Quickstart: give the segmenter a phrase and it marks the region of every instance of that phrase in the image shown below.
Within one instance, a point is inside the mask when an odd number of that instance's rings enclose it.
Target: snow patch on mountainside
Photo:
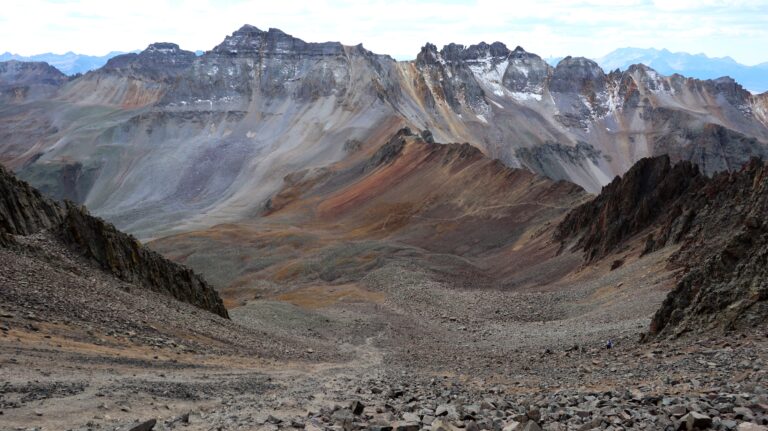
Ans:
[[[484,88],[488,89],[497,96],[502,97],[510,97],[518,102],[539,101],[543,100],[541,95],[534,92],[517,92],[511,91],[503,86],[503,78],[506,71],[510,65],[507,59],[502,60],[492,57],[486,57],[472,62],[468,65],[475,78]],[[528,78],[529,71],[526,67],[519,65],[511,66]],[[503,107],[497,103],[494,102],[499,107]]]
[[[530,92],[510,92],[511,97],[518,101],[541,101],[543,95]]]
[[[489,88],[492,92],[498,96],[505,96],[505,90],[502,84],[503,77],[508,65],[508,60],[498,61],[498,59],[489,56],[472,62],[468,65],[473,74],[478,82],[485,87]]]

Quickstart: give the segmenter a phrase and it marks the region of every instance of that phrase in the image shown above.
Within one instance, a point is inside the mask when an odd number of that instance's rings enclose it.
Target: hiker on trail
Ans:
[[[614,344],[612,339],[608,339],[606,343],[606,348],[608,349],[612,349]]]

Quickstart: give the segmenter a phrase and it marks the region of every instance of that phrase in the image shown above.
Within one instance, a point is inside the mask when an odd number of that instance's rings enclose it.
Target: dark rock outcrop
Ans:
[[[342,98],[348,91],[347,85],[351,68],[350,62],[352,58],[365,58],[367,63],[375,68],[381,59],[360,46],[346,47],[338,42],[310,43],[273,28],[265,32],[251,25],[245,25],[225,38],[223,42],[196,59],[191,67],[186,70],[163,98],[161,103],[184,109],[206,109],[247,110],[253,99],[263,97],[267,100],[280,99],[291,99],[304,102],[334,95]]]
[[[466,47],[464,45],[452,43],[444,46],[440,52],[443,58],[449,62],[459,62],[471,60],[476,60],[491,57],[507,57],[510,53],[509,49],[502,43],[497,41],[489,45],[484,42]]]
[[[597,164],[601,155],[600,151],[595,149],[593,146],[583,141],[579,141],[575,146],[570,146],[555,142],[547,142],[541,145],[534,147],[528,147],[520,148],[515,151],[515,156],[531,169],[535,172],[539,172],[552,179],[559,180],[568,180],[568,173],[563,165],[557,161],[565,161],[574,165],[581,165],[588,161]]]
[[[718,172],[737,170],[753,156],[768,158],[768,148],[758,140],[716,124],[708,123],[699,128],[681,127],[673,127],[673,132],[661,135],[654,139],[654,154],[667,154],[675,160],[688,160],[698,165],[703,173],[711,176]],[[676,117],[683,116],[668,109],[656,109],[646,110],[646,115],[656,123],[655,118],[661,118],[663,122],[673,122]]]
[[[187,302],[225,317],[229,317],[222,301],[212,287],[208,285],[202,277],[188,268],[169,260],[141,245],[135,238],[118,230],[112,225],[92,216],[84,209],[68,202],[63,223],[60,228],[62,239],[85,256],[99,263],[101,267],[122,280],[142,285],[156,291],[168,294],[180,300]]]
[[[680,162],[672,166],[667,156],[639,160],[623,178],[617,178],[603,189],[600,195],[570,212],[556,229],[555,236],[565,246],[572,244],[583,251],[587,263],[605,257],[634,239],[644,241],[643,254],[675,243],[680,247],[669,259],[670,267],[683,269],[680,279],[653,318],[649,334],[660,336],[676,335],[689,331],[751,327],[764,322],[768,313],[768,226],[764,219],[768,211],[768,165],[755,157],[738,171],[720,173],[711,178],[705,176],[691,162]]]
[[[130,429],[130,431],[152,431],[157,422],[156,418],[146,421]]]
[[[754,159],[738,172],[718,174],[688,198],[685,212],[678,217],[678,226],[684,226],[680,240],[681,248],[671,259],[671,264],[686,268],[685,274],[654,316],[651,326],[651,334],[670,335],[713,328],[731,329],[748,327],[764,322],[768,313],[768,226],[765,220],[768,209],[768,165],[758,159]]]
[[[485,104],[485,93],[475,77],[471,67],[486,67],[490,65],[500,65],[511,53],[501,41],[490,44],[482,43],[467,47],[459,44],[447,44],[439,52],[435,45],[428,43],[422,48],[415,61],[416,66],[433,82],[441,82],[438,92],[429,96],[432,99],[436,98],[445,100],[457,113],[465,105],[475,110]]]
[[[44,229],[48,229],[59,225],[63,220],[64,213],[59,205],[44,196],[40,192],[23,181],[19,180],[0,164],[0,232],[12,235],[29,235]]]
[[[575,248],[584,250],[585,260],[589,262],[603,257],[615,250],[626,240],[665,218],[682,213],[681,205],[689,190],[697,190],[707,180],[691,162],[682,162],[672,166],[668,155],[658,157],[641,159],[622,177],[616,177],[610,184],[606,185],[595,199],[582,205],[570,212],[557,228],[555,237],[564,244],[575,238]],[[657,247],[662,245],[667,241],[658,241]]]
[[[10,246],[14,235],[26,236],[48,229],[55,233],[63,242],[119,279],[159,292],[228,318],[228,313],[216,291],[189,268],[171,261],[141,245],[135,238],[118,230],[112,225],[90,214],[83,208],[66,201],[63,206],[46,197],[26,183],[17,179],[0,165],[0,246]]]
[[[438,65],[440,61],[439,52],[435,44],[430,43],[426,43],[421,49],[415,60],[416,65],[421,67],[430,66],[434,66]]]
[[[381,165],[388,163],[396,158],[401,153],[405,146],[406,142],[406,137],[414,136],[413,132],[408,128],[406,127],[401,129],[394,135],[381,147],[377,150],[364,167],[364,171],[372,170]]]

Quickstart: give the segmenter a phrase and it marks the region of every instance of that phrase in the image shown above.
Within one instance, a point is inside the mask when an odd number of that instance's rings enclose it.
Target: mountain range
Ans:
[[[0,145],[0,160],[47,193],[87,204],[95,213],[144,238],[255,216],[263,211],[270,198],[283,187],[285,176],[371,153],[379,140],[405,126],[430,131],[437,142],[468,142],[509,167],[522,167],[555,180],[569,180],[594,193],[641,158],[662,153],[698,163],[707,174],[736,168],[753,156],[767,154],[766,96],[752,95],[730,78],[702,81],[676,75],[667,77],[642,64],[606,75],[594,60],[566,57],[554,67],[520,47],[509,49],[501,42],[468,46],[450,44],[440,49],[427,43],[414,61],[400,62],[358,46],[345,46],[337,42],[308,43],[276,29],[265,31],[246,25],[200,57],[171,43],[155,43],[142,52],[114,57],[102,68],[65,83],[50,97],[33,96],[38,85],[5,79],[3,97],[10,101],[0,109],[0,129],[6,132]]]
[[[634,64],[644,64],[665,75],[679,74],[700,79],[714,79],[724,76],[729,76],[753,93],[762,93],[768,91],[768,62],[752,66],[743,65],[728,57],[714,58],[701,54],[691,54],[683,52],[671,52],[665,49],[620,48],[596,60],[601,67],[608,71],[617,69],[624,70]]]
[[[635,64],[644,64],[664,75],[678,74],[699,79],[714,79],[728,75],[754,94],[768,91],[768,62],[752,66],[743,65],[728,57],[709,57],[704,54],[692,54],[684,52],[672,52],[666,49],[647,49],[627,47],[617,49],[599,58],[593,59],[607,72],[617,69],[624,70]],[[110,58],[126,53],[121,51],[114,51],[102,56],[94,56],[75,53],[70,51],[64,54],[47,53],[28,56],[24,56],[7,52],[0,54],[0,61],[14,60],[28,62],[46,62],[67,75],[81,74],[102,67]],[[546,62],[554,67],[565,57],[547,57]],[[196,55],[201,55],[205,52],[197,50]],[[139,49],[130,53],[139,53]]]
[[[144,245],[72,203],[57,204],[0,166],[0,355],[4,358],[3,413],[5,423],[17,428],[54,423],[76,430],[102,424],[132,431],[160,429],[258,428],[260,424],[291,421],[293,428],[332,429],[326,425],[356,423],[351,429],[475,429],[594,429],[605,421],[667,429],[761,430],[767,418],[750,413],[761,409],[764,355],[766,342],[768,231],[763,217],[768,207],[768,165],[755,158],[738,170],[707,177],[690,161],[672,164],[667,156],[642,159],[593,198],[575,185],[501,165],[468,144],[437,144],[428,133],[402,128],[358,163],[338,163],[310,176],[292,175],[261,218],[170,237]],[[494,390],[463,388],[464,378],[451,373],[466,373],[494,381]],[[554,400],[568,405],[562,414],[540,414]],[[199,274],[148,249],[197,268],[218,287],[218,293]],[[24,373],[32,360],[47,383],[29,384],[37,376]],[[708,379],[702,390],[681,380]],[[478,408],[466,403],[481,399],[492,407]],[[612,387],[642,387],[633,393]],[[226,397],[226,403],[209,403],[213,397]],[[324,397],[299,395],[321,391]]]
[[[113,51],[101,56],[96,56],[80,54],[70,51],[63,54],[46,53],[28,56],[24,56],[7,52],[0,54],[0,61],[5,61],[14,60],[26,62],[44,62],[56,68],[66,75],[70,75],[81,74],[102,67],[110,58],[126,53],[121,51]]]

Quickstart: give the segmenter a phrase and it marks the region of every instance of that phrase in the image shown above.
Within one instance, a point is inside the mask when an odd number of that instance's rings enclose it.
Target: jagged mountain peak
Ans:
[[[197,213],[197,204],[239,218],[239,212],[228,209],[260,205],[251,200],[241,205],[246,187],[262,190],[261,200],[276,188],[274,180],[253,186],[244,163],[262,163],[263,156],[275,149],[298,166],[336,161],[348,155],[345,142],[364,142],[370,131],[405,126],[433,129],[437,140],[469,142],[511,167],[524,167],[555,179],[568,179],[594,192],[643,156],[669,153],[685,159],[696,159],[707,174],[735,165],[749,155],[764,154],[768,137],[767,104],[726,85],[664,76],[639,65],[633,74],[606,75],[594,61],[577,57],[564,58],[554,69],[538,56],[516,46],[511,52],[504,43],[450,44],[441,49],[427,42],[413,64],[375,55],[335,42],[310,44],[276,29],[264,30],[246,25],[228,36],[218,48],[198,57],[188,54],[192,65],[171,76],[165,71],[160,80],[147,79],[136,66],[75,80],[59,91],[58,98],[82,104],[153,108],[153,112],[125,120],[125,129],[112,129],[114,123],[104,118],[105,131],[97,139],[74,126],[52,133],[37,127],[43,137],[27,136],[9,139],[3,156],[32,176],[81,169],[97,172],[107,167],[100,157],[90,157],[81,167],[73,166],[74,154],[90,154],[93,139],[106,145],[119,141],[136,153],[126,157],[144,157],[138,148],[157,151],[159,160],[167,156],[165,147],[185,162],[187,179],[176,183],[173,177],[161,182],[169,185],[161,189],[143,173],[130,177],[131,187],[119,187],[128,196],[135,190],[149,190],[139,202],[162,202],[163,208],[172,208],[178,200],[187,205],[179,214]],[[110,160],[109,168],[119,173],[99,174],[96,180],[74,180],[50,192],[83,200],[97,211],[124,212],[107,179],[123,173],[123,164]],[[145,222],[130,214],[121,225],[142,235],[162,228],[154,220]],[[132,58],[138,59],[153,51],[163,59],[162,51],[176,52],[176,46],[157,44]],[[266,177],[285,175],[264,162],[254,171]],[[28,142],[45,139],[39,155],[28,150]],[[717,124],[736,133],[710,132],[704,124]],[[222,174],[220,157],[234,166]],[[201,146],[180,145],[192,138]],[[64,137],[68,145],[56,145]],[[16,119],[1,118],[9,124]]]
[[[541,57],[534,53],[529,52],[520,46],[518,46],[510,52],[509,57],[512,59],[536,59],[541,60]]]
[[[602,68],[595,62],[589,59],[582,57],[572,57],[568,56],[559,62],[553,71],[552,78],[550,84],[550,90],[554,92],[561,92],[565,93],[569,92],[580,93],[584,91],[600,91],[605,87],[606,75]]]
[[[763,221],[768,202],[768,166],[760,158],[752,158],[739,169],[720,173],[711,178],[704,175],[697,165],[688,161],[672,162],[668,155],[640,160],[621,177],[617,177],[595,198],[571,211],[557,227],[554,236],[564,247],[570,244],[583,251],[587,263],[620,253],[623,259],[613,262],[618,267],[633,254],[644,255],[671,245],[679,247],[668,261],[669,265],[682,270],[682,275],[654,317],[650,329],[650,334],[664,336],[717,327],[728,329],[751,326],[764,320],[768,305],[768,287],[765,283],[768,254],[768,228]]]
[[[437,48],[434,44],[427,42],[421,49],[419,53],[417,54],[415,62],[418,65],[427,65],[434,64],[442,60],[439,52]]]
[[[477,61],[475,60],[495,59],[502,60],[514,54],[519,56],[526,52],[519,47],[515,52],[509,50],[507,46],[501,42],[497,41],[490,44],[483,42],[467,46],[462,44],[450,43],[444,46],[438,51],[437,47],[433,44],[428,42],[422,48],[416,59],[416,64],[428,64],[436,62],[458,63]]]
[[[183,50],[176,43],[162,42],[150,44],[146,49],[138,53],[128,53],[111,58],[101,70],[112,72],[116,71],[122,74],[141,79],[165,79],[171,76],[176,76],[191,65],[197,57],[194,52]]]
[[[489,58],[503,58],[509,55],[510,51],[504,43],[496,41],[490,44],[482,42],[468,46],[453,43],[446,45],[441,49],[440,53],[445,60],[451,62],[456,62],[477,60]]]
[[[141,54],[159,53],[164,54],[173,54],[182,53],[188,51],[181,50],[178,44],[167,42],[157,42],[149,45]]]
[[[556,68],[581,68],[593,70],[603,72],[603,69],[593,60],[589,59],[585,57],[576,57],[568,56],[564,58],[557,64]]]
[[[732,76],[740,83],[755,93],[765,91],[768,87],[764,70],[759,65],[751,66],[740,64],[730,57],[709,57],[703,53],[693,54],[682,52],[674,52],[664,49],[620,48],[596,60],[607,70],[619,69],[624,70],[633,64],[642,63],[652,67],[661,74],[669,76],[677,73],[682,75],[699,79],[715,79],[724,75]]]
[[[626,70],[626,72],[631,73],[636,72],[634,71],[646,72],[650,70],[654,70],[653,68],[642,63],[636,63],[638,64],[633,64],[629,66]]]
[[[234,32],[233,34],[244,33],[263,33],[263,31],[257,27],[250,24],[244,24],[244,25]]]
[[[338,55],[343,53],[343,45],[339,42],[308,43],[279,29],[271,28],[265,32],[254,26],[246,24],[226,38],[223,42],[215,47],[211,52],[220,55],[244,57],[264,55]]]

